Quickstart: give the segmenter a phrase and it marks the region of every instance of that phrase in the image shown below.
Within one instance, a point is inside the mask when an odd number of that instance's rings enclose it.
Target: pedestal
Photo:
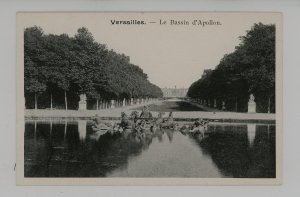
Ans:
[[[86,108],[87,105],[86,102],[79,102],[79,110],[86,110],[87,106]]]
[[[248,102],[248,113],[256,113],[256,103],[254,102]]]

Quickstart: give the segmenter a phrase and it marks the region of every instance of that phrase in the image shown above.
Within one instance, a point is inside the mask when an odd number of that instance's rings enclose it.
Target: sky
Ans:
[[[240,42],[239,37],[246,35],[246,31],[251,29],[254,23],[261,22],[265,24],[276,24],[276,17],[270,13],[196,13],[173,12],[161,13],[157,12],[151,13],[143,13],[139,12],[131,13],[122,13],[118,12],[106,13],[26,13],[18,16],[18,28],[23,28],[36,25],[41,27],[45,34],[59,34],[66,33],[71,36],[75,35],[78,28],[85,27],[92,33],[96,41],[103,44],[119,53],[123,53],[130,57],[130,61],[134,64],[140,66],[149,77],[149,81],[157,85],[162,88],[168,87],[187,88],[195,81],[201,77],[204,69],[214,69],[218,64],[224,55],[233,52],[235,48]],[[146,22],[146,25],[112,25],[111,20],[142,20]],[[208,25],[204,26],[191,24],[194,20],[201,21],[218,21],[220,25]],[[171,20],[180,21],[187,21],[190,25],[171,25]],[[163,26],[160,21],[167,21]]]

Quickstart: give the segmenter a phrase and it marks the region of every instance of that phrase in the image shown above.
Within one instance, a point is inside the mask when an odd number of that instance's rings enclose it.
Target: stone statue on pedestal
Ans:
[[[111,100],[111,108],[115,108],[115,101],[113,100]]]
[[[131,105],[135,104],[133,102],[133,98],[131,98],[130,105]]]
[[[254,100],[255,100],[255,98],[253,94],[250,94],[248,104],[248,113],[256,113],[256,104]]]
[[[226,110],[225,103],[225,101],[222,101],[222,110]]]
[[[87,100],[86,94],[81,94],[80,96],[80,100],[78,104],[79,104],[79,108],[77,109],[82,110],[86,110],[87,108],[87,104],[86,100]]]

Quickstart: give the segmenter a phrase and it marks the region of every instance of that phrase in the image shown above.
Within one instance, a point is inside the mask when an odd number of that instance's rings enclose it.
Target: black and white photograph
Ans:
[[[17,16],[17,150],[17,182],[21,185],[80,185],[221,185],[232,184],[279,185],[282,180],[281,164],[282,120],[282,14],[272,12],[77,12],[19,12]]]

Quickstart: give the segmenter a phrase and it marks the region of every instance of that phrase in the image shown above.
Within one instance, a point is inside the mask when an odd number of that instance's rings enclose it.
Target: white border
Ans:
[[[218,17],[222,17],[222,15],[234,14],[238,17],[239,14],[248,14],[249,16],[266,17],[271,15],[276,23],[276,86],[276,178],[206,178],[30,178],[24,177],[24,94],[24,42],[23,38],[24,32],[22,21],[23,16],[32,14],[29,12],[19,12],[17,16],[17,131],[18,135],[17,136],[17,184],[20,185],[110,185],[153,185],[157,186],[164,185],[183,185],[187,186],[192,185],[278,185],[282,183],[282,111],[283,107],[282,98],[282,14],[277,12],[246,12],[219,12],[215,13]],[[167,14],[171,14],[175,16],[178,13],[182,14],[184,12],[167,12]],[[88,12],[91,19],[94,17],[94,12]],[[105,12],[105,14],[112,15],[117,12]],[[133,13],[131,12],[122,12],[121,14],[127,15]],[[154,15],[162,12],[146,12]],[[185,12],[188,14],[190,13],[195,14],[202,12]],[[135,14],[141,14],[141,12],[133,12]],[[50,12],[54,15],[59,12]],[[80,16],[81,12],[76,13]]]
[[[277,0],[259,0],[243,1],[229,0],[225,1],[201,0],[196,1],[190,0],[179,2],[175,0],[164,0],[148,2],[147,0],[130,1],[116,0],[109,2],[76,0],[72,1],[68,0],[26,0],[11,0],[9,1],[0,1],[0,23],[3,31],[0,31],[0,38],[1,42],[0,49],[0,88],[2,92],[0,99],[1,103],[0,117],[1,121],[0,128],[2,135],[0,139],[0,192],[1,196],[65,196],[80,197],[84,195],[95,196],[145,196],[170,196],[174,197],[191,196],[223,196],[227,197],[238,196],[252,197],[255,196],[271,196],[275,197],[284,196],[294,196],[300,193],[299,181],[300,167],[300,157],[298,153],[300,149],[300,133],[298,128],[300,115],[299,112],[299,105],[300,95],[299,88],[300,80],[299,76],[300,70],[300,58],[299,54],[300,48],[300,26],[297,21],[300,17],[300,8],[298,0],[281,1]],[[16,35],[15,31],[16,11],[48,11],[50,10],[73,11],[79,10],[83,11],[122,10],[133,10],[137,11],[146,10],[180,10],[185,11],[190,10],[213,11],[279,11],[283,13],[284,17],[284,73],[283,93],[284,101],[284,127],[283,170],[284,173],[282,186],[254,187],[233,187],[229,186],[223,187],[119,187],[30,187],[16,187],[15,173],[14,169],[16,160],[15,156],[16,148],[16,101],[16,93],[15,89],[16,85],[16,54],[15,39]]]

